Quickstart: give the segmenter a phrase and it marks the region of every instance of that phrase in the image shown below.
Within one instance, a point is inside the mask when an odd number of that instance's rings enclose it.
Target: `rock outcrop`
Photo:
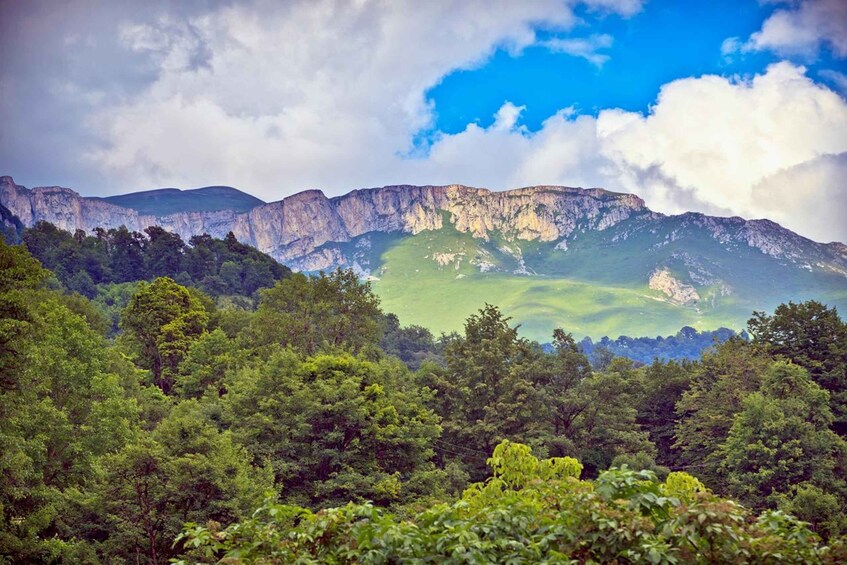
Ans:
[[[694,286],[685,283],[673,276],[668,269],[660,269],[652,272],[647,283],[650,289],[658,291],[666,295],[669,302],[680,305],[693,305],[700,301],[700,297]]]
[[[337,246],[372,232],[398,232],[412,234],[441,229],[448,223],[455,229],[481,239],[530,240],[554,243],[556,249],[566,253],[573,238],[585,232],[606,230],[619,225],[633,226],[615,234],[614,241],[625,240],[638,229],[657,233],[662,226],[673,228],[667,239],[656,244],[665,245],[687,230],[703,233],[727,249],[740,245],[760,250],[763,254],[808,268],[847,276],[847,247],[840,243],[818,244],[769,221],[713,217],[695,213],[667,216],[649,211],[640,197],[593,188],[587,189],[556,186],[536,186],[501,192],[458,185],[440,186],[391,186],[358,190],[330,199],[319,190],[308,190],[275,202],[259,205],[244,213],[231,210],[181,212],[159,216],[149,215],[96,198],[84,198],[71,189],[60,187],[26,188],[15,184],[9,175],[0,178],[0,202],[28,227],[43,219],[65,230],[126,227],[137,232],[155,224],[179,234],[184,240],[203,233],[222,238],[231,231],[239,241],[253,246],[296,269],[313,270],[353,265]]]
[[[227,210],[212,212],[186,212],[162,216],[150,216],[94,198],[85,198],[70,189],[58,187],[27,188],[16,185],[10,176],[0,177],[0,203],[4,204],[28,227],[43,219],[67,230],[125,227],[139,231],[151,225],[159,225],[187,239],[203,232],[220,238],[230,231],[241,241],[254,246],[283,262],[298,262],[329,242],[345,242],[369,232],[401,232],[413,234],[442,228],[446,220],[457,230],[487,240],[495,233],[507,239],[554,241],[566,238],[578,227],[593,230],[603,230],[634,215],[647,212],[642,200],[634,195],[614,193],[600,189],[585,189],[551,186],[532,187],[503,192],[495,192],[458,185],[442,186],[394,186],[357,190],[340,197],[328,198],[318,190],[305,191],[279,201],[258,206],[243,214]],[[332,253],[320,252],[315,262],[329,268],[337,257]]]

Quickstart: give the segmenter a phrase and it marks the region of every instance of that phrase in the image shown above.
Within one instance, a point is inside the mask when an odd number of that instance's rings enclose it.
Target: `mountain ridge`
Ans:
[[[355,190],[332,198],[317,190],[309,190],[241,212],[230,209],[151,216],[61,187],[20,188],[11,177],[0,177],[0,201],[28,227],[43,219],[69,231],[125,226],[137,232],[156,224],[186,239],[204,233],[221,238],[231,231],[236,238],[296,270],[311,272],[346,267],[371,280],[387,307],[408,322],[451,331],[474,310],[477,299],[512,308],[533,335],[548,340],[552,323],[586,336],[639,332],[645,335],[672,332],[687,324],[702,329],[724,326],[740,329],[752,309],[768,309],[787,300],[816,299],[847,308],[847,244],[814,242],[769,220],[748,220],[738,217],[716,217],[694,212],[668,216],[650,210],[639,196],[598,189],[543,185],[498,192],[459,185],[432,186],[396,185]]]

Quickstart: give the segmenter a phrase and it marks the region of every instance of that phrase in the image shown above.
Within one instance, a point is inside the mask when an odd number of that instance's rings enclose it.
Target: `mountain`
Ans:
[[[211,186],[201,188],[185,190],[166,188],[101,198],[106,202],[135,210],[143,215],[164,216],[177,213],[192,212],[210,212],[222,210],[232,210],[236,212],[246,212],[265,202],[253,196],[228,186]]]
[[[637,196],[598,189],[540,186],[500,192],[462,186],[394,186],[357,190],[333,199],[314,189],[243,211],[228,209],[208,211],[190,207],[173,213],[148,213],[155,209],[125,207],[107,199],[86,198],[69,189],[59,187],[23,188],[8,177],[0,177],[0,201],[28,227],[43,219],[67,230],[125,226],[139,231],[155,223],[186,238],[204,232],[220,238],[230,231],[242,242],[253,246],[295,269],[309,271],[349,266],[371,280],[386,309],[397,313],[403,321],[446,331],[460,328],[463,320],[485,302],[496,304],[520,323],[526,336],[548,342],[553,327],[561,326],[579,336],[669,334],[684,326],[710,330],[722,326],[741,329],[753,309],[771,309],[780,302],[813,298],[843,308],[847,308],[847,245],[815,243],[770,221],[715,217],[694,213],[671,216],[651,212]],[[182,198],[192,200],[197,191],[183,191]]]

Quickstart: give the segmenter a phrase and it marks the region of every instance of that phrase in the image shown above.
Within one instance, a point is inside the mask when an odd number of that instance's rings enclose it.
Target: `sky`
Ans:
[[[556,0],[490,1],[248,0],[240,1],[0,0],[0,171],[26,186],[67,186],[85,195],[110,195],[162,187],[234,186],[270,202],[312,187],[334,196],[358,188],[398,184],[462,184],[498,190],[548,184],[603,188],[640,195],[652,209],[669,214],[687,211],[770,219],[817,241],[847,241],[847,1],[843,0]]]

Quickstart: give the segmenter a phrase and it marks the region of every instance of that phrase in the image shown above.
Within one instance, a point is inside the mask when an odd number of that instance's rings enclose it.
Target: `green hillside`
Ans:
[[[662,230],[646,230],[636,219],[602,232],[579,232],[564,251],[549,243],[478,239],[455,230],[447,220],[444,229],[415,235],[372,233],[340,246],[342,252],[371,274],[372,284],[386,311],[394,312],[406,323],[422,325],[436,332],[460,330],[466,317],[487,303],[496,304],[519,325],[522,335],[545,343],[558,326],[578,336],[650,336],[674,334],[683,325],[705,330],[727,327],[743,330],[752,310],[770,310],[782,301],[816,299],[847,310],[847,283],[843,276],[812,272],[773,258],[747,246],[726,247],[696,231],[687,232],[669,221],[661,228],[676,232],[676,241],[656,247],[656,241],[666,241]],[[662,293],[648,288],[648,276],[659,266],[667,267],[677,278],[696,287],[702,299],[694,305],[672,304]]]
[[[107,202],[136,210],[140,213],[159,216],[183,212],[206,212],[222,210],[232,210],[238,212],[245,212],[265,202],[260,199],[231,187],[223,186],[211,186],[188,190],[181,190],[173,188],[167,188],[107,197],[103,198]]]

